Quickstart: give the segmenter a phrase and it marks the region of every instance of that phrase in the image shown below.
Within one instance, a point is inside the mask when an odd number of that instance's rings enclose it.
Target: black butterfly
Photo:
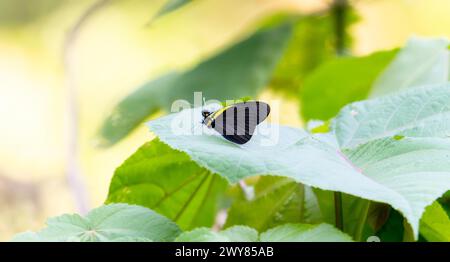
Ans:
[[[207,110],[202,110],[203,122],[207,127],[215,129],[218,132],[225,138],[230,141],[239,144],[246,144],[251,138],[257,125],[266,119],[270,112],[270,106],[264,102],[256,101],[246,101],[248,102],[237,103],[220,109],[214,112]]]

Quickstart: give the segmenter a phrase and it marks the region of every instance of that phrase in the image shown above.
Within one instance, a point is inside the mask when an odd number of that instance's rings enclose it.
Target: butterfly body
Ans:
[[[237,103],[212,112],[207,110],[202,110],[203,122],[207,127],[215,129],[219,133],[226,139],[237,144],[245,144],[251,139],[257,125],[266,119],[270,112],[270,106],[264,102],[256,101],[246,101],[248,102]]]

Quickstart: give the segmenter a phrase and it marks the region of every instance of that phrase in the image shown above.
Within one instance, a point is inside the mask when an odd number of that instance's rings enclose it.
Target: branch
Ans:
[[[108,4],[112,0],[99,0],[90,6],[78,19],[68,32],[65,38],[63,48],[63,64],[65,75],[65,81],[64,85],[66,93],[67,117],[67,138],[68,142],[66,156],[66,176],[70,188],[73,193],[76,203],[77,208],[79,213],[84,214],[88,211],[89,207],[88,202],[88,197],[86,188],[84,184],[79,163],[79,151],[78,146],[79,142],[78,129],[78,112],[77,89],[75,83],[75,77],[73,65],[74,46],[79,35],[82,29],[94,14]]]

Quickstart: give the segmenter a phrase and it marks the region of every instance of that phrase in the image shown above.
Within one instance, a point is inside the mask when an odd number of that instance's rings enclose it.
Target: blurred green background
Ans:
[[[75,88],[79,114],[77,146],[83,184],[87,191],[88,207],[94,207],[104,203],[110,179],[115,169],[144,142],[153,138],[144,125],[138,128],[129,136],[110,148],[98,148],[95,136],[102,122],[116,103],[142,83],[169,70],[188,68],[200,60],[226,47],[230,42],[251,33],[268,13],[301,9],[304,13],[319,12],[332,1],[321,0],[198,0],[151,23],[151,19],[166,1],[160,0],[122,0],[110,1],[96,11],[80,30],[78,36],[72,43],[69,78],[63,58],[64,43],[69,31],[95,0],[0,0],[0,240],[9,240],[14,233],[40,228],[47,217],[69,212],[79,212],[66,172],[70,132],[67,125],[67,90],[68,80]],[[351,52],[357,55],[369,54],[373,52],[402,46],[410,35],[450,37],[450,0],[356,0],[351,2],[359,19],[349,27],[349,33],[352,37]],[[299,109],[298,100],[267,88],[260,97],[283,99],[280,122],[300,127],[303,122],[298,113]]]

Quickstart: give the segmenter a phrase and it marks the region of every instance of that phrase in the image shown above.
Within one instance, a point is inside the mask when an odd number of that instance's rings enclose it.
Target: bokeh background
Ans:
[[[95,136],[103,120],[119,100],[147,80],[171,69],[187,68],[203,58],[226,46],[228,42],[248,34],[266,12],[278,8],[275,0],[198,0],[150,24],[152,17],[166,1],[162,0],[115,0],[101,7],[85,24],[70,45],[69,69],[63,54],[68,33],[95,0],[0,0],[0,241],[8,240],[17,232],[41,228],[47,217],[65,213],[82,211],[67,175],[68,149],[70,145],[70,131],[67,122],[71,116],[67,109],[67,85],[73,85],[77,91],[75,95],[78,108],[77,141],[77,154],[81,177],[81,187],[86,189],[87,209],[102,204],[107,194],[110,179],[115,169],[142,144],[152,138],[145,126],[141,126],[125,139],[112,147],[98,148]],[[450,37],[450,0],[350,0],[359,18],[348,30],[353,37],[351,48],[352,54],[363,55],[376,51],[402,46],[410,35]],[[299,117],[297,100],[266,90],[262,97],[283,99],[281,122],[299,127],[303,122]],[[299,0],[307,12],[319,11],[331,2],[326,0]]]

